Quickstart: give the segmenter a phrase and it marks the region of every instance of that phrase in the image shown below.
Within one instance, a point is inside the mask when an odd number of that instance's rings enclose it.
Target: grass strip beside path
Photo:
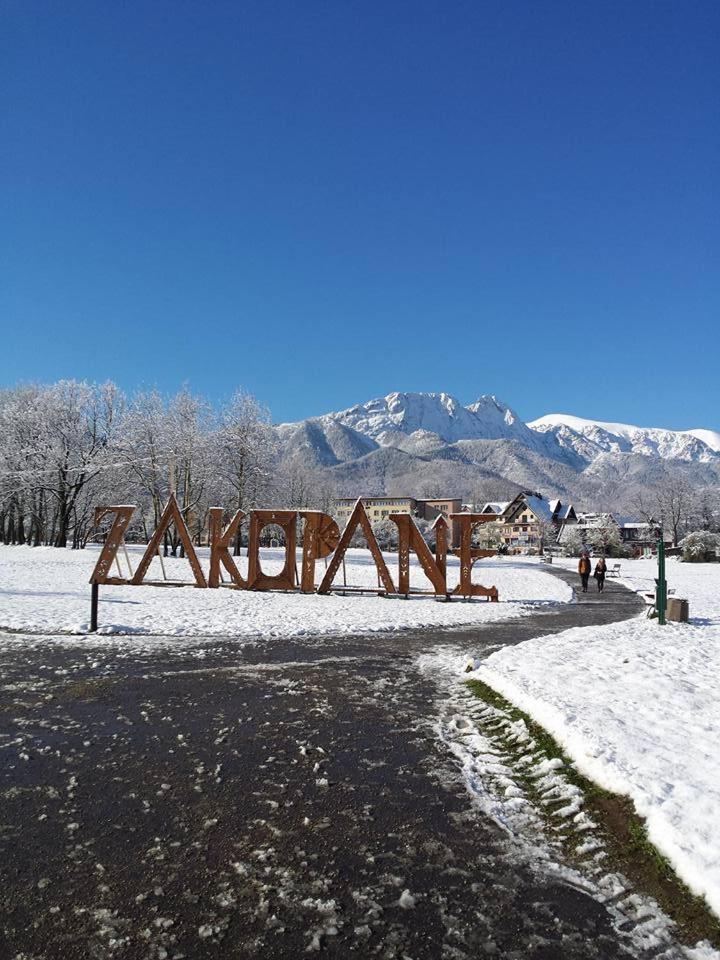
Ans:
[[[697,896],[678,878],[669,862],[649,840],[644,819],[638,815],[630,799],[600,787],[582,774],[553,737],[537,722],[480,680],[467,680],[467,686],[473,694],[513,723],[523,722],[535,745],[535,753],[545,760],[561,760],[563,777],[582,792],[585,810],[598,824],[603,844],[608,856],[607,864],[627,877],[639,891],[652,897],[677,925],[680,938],[689,945],[705,939],[720,949],[720,922],[702,897]],[[528,795],[542,812],[541,796],[536,780],[519,766],[513,773]],[[502,728],[495,728],[493,736],[501,739],[503,749],[509,757],[519,760],[527,748],[508,736],[503,736]],[[563,848],[571,859],[575,854],[576,836],[563,835]]]

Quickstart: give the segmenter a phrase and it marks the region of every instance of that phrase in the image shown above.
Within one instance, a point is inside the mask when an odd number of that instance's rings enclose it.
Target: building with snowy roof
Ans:
[[[561,528],[577,523],[577,515],[572,504],[565,505],[558,499],[548,501],[540,493],[529,491],[519,494],[505,506],[498,519],[501,524],[500,535],[506,550],[515,553],[537,553],[556,543]]]
[[[648,521],[643,521],[636,518],[618,515],[610,512],[602,513],[596,513],[589,512],[579,514],[573,527],[580,534],[582,541],[586,543],[592,531],[608,527],[616,527],[623,546],[639,551],[654,548],[660,535],[660,528],[658,523],[652,519]],[[568,531],[563,525],[559,531],[558,542],[562,543]]]
[[[487,515],[500,516],[509,505],[509,501],[495,501],[485,503],[480,511],[480,515]]]

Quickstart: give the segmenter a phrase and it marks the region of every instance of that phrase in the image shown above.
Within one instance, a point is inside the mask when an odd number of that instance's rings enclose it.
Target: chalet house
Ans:
[[[499,500],[495,502],[489,502],[485,503],[480,511],[481,516],[489,516],[500,517],[504,511],[509,505],[509,501],[500,502]]]
[[[506,505],[498,517],[498,521],[501,525],[501,536],[507,552],[520,553],[539,552],[550,544],[557,542],[559,530],[577,523],[577,515],[572,504],[565,505],[559,500],[547,501],[537,492],[525,492],[518,495]],[[486,504],[484,509],[499,505]]]
[[[659,525],[655,522],[647,522],[611,513],[581,513],[574,527],[581,535],[583,542],[587,542],[592,530],[611,525],[616,526],[623,545],[639,553],[648,548],[653,549],[656,545],[660,532]],[[566,533],[564,527],[559,534],[557,542],[561,543]]]
[[[578,522],[578,516],[572,504],[565,505],[559,500],[548,501],[553,514],[553,523],[559,528],[564,524],[573,525]]]
[[[622,542],[632,550],[639,553],[647,549],[655,550],[661,531],[658,522],[644,522],[630,517],[618,517],[618,521]]]

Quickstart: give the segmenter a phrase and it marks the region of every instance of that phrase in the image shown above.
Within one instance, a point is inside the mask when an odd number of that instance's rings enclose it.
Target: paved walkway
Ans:
[[[539,609],[530,617],[473,630],[330,640],[261,643],[238,652],[231,644],[214,644],[151,657],[95,648],[69,647],[0,655],[5,684],[0,711],[0,848],[0,957],[33,960],[81,958],[298,958],[318,951],[335,957],[432,958],[613,958],[633,955],[603,905],[581,890],[542,875],[510,854],[507,836],[474,805],[456,764],[434,732],[442,691],[439,681],[415,668],[418,655],[442,646],[477,656],[485,649],[578,625],[609,622],[638,614],[636,596],[610,582],[604,597],[591,593],[572,606]]]

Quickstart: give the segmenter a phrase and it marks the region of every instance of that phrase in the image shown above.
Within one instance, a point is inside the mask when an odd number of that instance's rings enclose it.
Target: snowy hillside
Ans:
[[[563,414],[551,414],[525,424],[512,409],[494,396],[484,395],[466,407],[448,393],[392,393],[355,406],[295,424],[283,424],[277,428],[282,438],[302,437],[303,445],[329,448],[332,452],[318,458],[323,462],[343,462],[368,453],[379,446],[397,447],[409,452],[433,450],[439,446],[438,441],[449,444],[470,440],[513,440],[553,459],[569,463],[568,450],[587,463],[606,453],[632,454],[689,462],[709,462],[720,458],[720,433],[703,429],[681,431],[591,420]]]
[[[519,438],[528,440],[528,429],[513,411],[493,397],[482,397],[474,404],[464,408],[456,398],[446,393],[392,393],[387,396],[357,405],[347,410],[327,415],[320,419],[338,421],[372,438],[382,445],[393,445],[397,434],[411,435],[419,430],[436,435],[448,443],[471,439]]]
[[[720,434],[710,430],[675,431],[663,428],[644,428],[626,424],[590,420],[563,414],[550,414],[529,423],[530,428],[542,433],[554,434],[562,445],[582,449],[583,455],[588,456],[596,448],[596,455],[602,452],[629,453],[695,462],[706,462],[716,458],[720,452]],[[584,441],[590,441],[590,446]]]
[[[281,443],[296,454],[323,465],[331,465],[356,459],[378,448],[378,444],[369,437],[352,429],[339,422],[334,422],[325,417],[317,420],[308,420],[293,424],[283,424],[276,428]]]
[[[591,420],[555,413],[525,424],[513,409],[494,396],[484,395],[467,406],[448,393],[395,393],[305,421],[276,426],[283,456],[331,471],[335,488],[344,495],[412,492],[424,487],[452,489],[455,496],[468,494],[483,482],[493,485],[498,496],[520,487],[542,489],[546,495],[577,500],[606,509],[624,502],[626,508],[639,488],[659,482],[669,473],[680,473],[697,487],[720,484],[720,433],[705,429],[678,431]]]
[[[332,438],[341,429],[355,438],[355,447],[361,447],[361,439],[371,444],[356,455],[363,455],[378,447],[392,447],[420,455],[431,454],[446,445],[471,440],[511,440],[545,455],[564,461],[568,459],[565,449],[551,436],[531,430],[512,409],[493,396],[482,396],[467,407],[447,393],[392,393],[385,397],[372,400],[341,411],[293,424],[282,424],[277,428],[282,439],[313,447],[308,431],[312,432],[318,462],[330,462],[324,451],[325,446],[333,447]],[[336,462],[348,461],[352,456],[338,456]]]

